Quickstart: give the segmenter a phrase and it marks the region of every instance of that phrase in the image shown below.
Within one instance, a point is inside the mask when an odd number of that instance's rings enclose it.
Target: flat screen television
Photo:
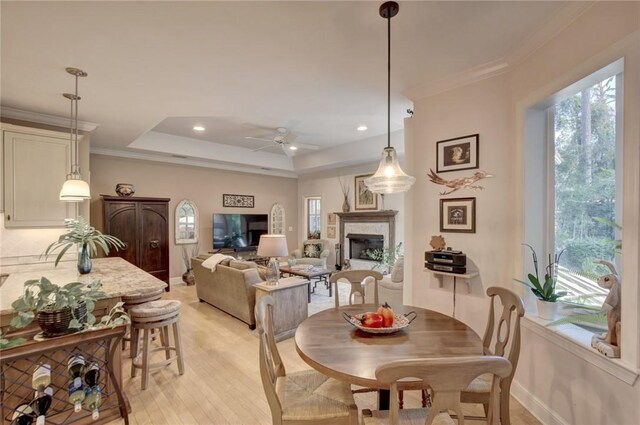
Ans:
[[[230,248],[239,249],[258,246],[261,235],[268,233],[268,214],[213,214],[213,249],[226,248]]]

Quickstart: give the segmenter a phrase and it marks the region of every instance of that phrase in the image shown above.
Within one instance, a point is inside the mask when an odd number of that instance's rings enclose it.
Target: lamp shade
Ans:
[[[404,192],[408,191],[415,181],[415,177],[410,176],[404,173],[400,166],[395,149],[391,146],[384,149],[379,166],[375,174],[365,180],[364,183],[371,192],[384,194]]]
[[[288,256],[287,240],[285,235],[275,235],[265,234],[260,237],[259,246],[258,245],[257,255],[267,257],[284,257]]]
[[[62,201],[75,202],[83,201],[86,199],[90,199],[90,189],[88,184],[86,181],[79,179],[73,179],[73,178],[65,181],[59,195],[59,199]]]

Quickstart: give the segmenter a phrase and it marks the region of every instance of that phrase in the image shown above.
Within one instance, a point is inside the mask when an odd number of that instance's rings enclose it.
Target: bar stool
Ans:
[[[184,364],[178,323],[180,315],[180,301],[174,300],[156,300],[132,307],[129,311],[131,322],[131,335],[132,353],[131,376],[135,377],[138,369],[142,369],[142,390],[146,390],[150,369],[165,366],[177,361],[179,374],[184,375]],[[150,348],[152,329],[158,329],[161,337],[161,347]],[[150,354],[157,351],[165,351],[166,360],[150,364],[149,360]],[[142,358],[140,362],[137,358],[140,353],[140,331],[143,331]],[[169,329],[173,326],[174,346],[169,346]],[[171,351],[175,351],[175,355],[171,356]]]
[[[121,301],[124,302],[123,309],[128,313],[131,308],[137,305],[143,304],[151,301],[155,301],[161,299],[162,294],[164,293],[164,289],[159,289],[152,292],[138,293],[124,295],[121,297]],[[131,329],[130,325],[127,325],[127,332],[123,338],[122,349],[125,350],[125,345],[127,341],[131,343]],[[133,344],[130,343],[130,355],[133,359]]]

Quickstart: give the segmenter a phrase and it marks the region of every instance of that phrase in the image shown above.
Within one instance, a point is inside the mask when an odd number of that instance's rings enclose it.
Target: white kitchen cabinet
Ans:
[[[76,217],[76,204],[60,201],[59,192],[70,169],[70,147],[69,134],[65,133],[3,124],[3,179],[4,215],[5,227],[10,228],[20,227],[27,228],[64,226],[64,219]]]

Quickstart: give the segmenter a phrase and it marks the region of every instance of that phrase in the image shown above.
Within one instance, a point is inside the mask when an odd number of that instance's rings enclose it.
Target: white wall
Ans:
[[[625,245],[623,263],[623,361],[631,370],[638,367],[638,261],[640,193],[640,30],[640,3],[604,2],[594,5],[550,41],[505,74],[428,98],[414,101],[414,116],[406,148],[413,158],[413,172],[419,179],[406,200],[412,207],[413,219],[406,225],[411,231],[411,258],[410,277],[413,304],[451,313],[451,286],[440,289],[423,269],[421,259],[430,235],[438,234],[438,188],[423,177],[425,172],[435,165],[435,141],[480,132],[480,168],[494,174],[494,178],[483,181],[484,192],[465,190],[450,196],[475,196],[477,200],[477,232],[473,234],[444,234],[448,245],[465,251],[481,272],[469,295],[458,294],[456,316],[481,333],[488,305],[483,293],[491,285],[513,286],[512,279],[522,274],[523,266],[522,244],[524,236],[523,219],[527,192],[523,182],[525,115],[527,108],[555,92],[621,57],[625,57],[624,112],[624,201],[623,224]],[[640,423],[640,384],[629,385],[585,361],[577,355],[525,328],[522,332],[522,350],[512,392],[545,423],[630,425]],[[465,175],[465,171],[442,174],[446,178]]]
[[[328,260],[329,265],[335,264],[335,243],[339,242],[339,217],[336,223],[336,237],[331,239],[326,238],[327,213],[342,212],[343,196],[338,178],[350,186],[349,202],[351,206],[351,211],[354,211],[354,179],[356,175],[373,174],[377,168],[377,163],[362,165],[333,170],[324,173],[304,175],[298,179],[298,195],[299,227],[298,239],[299,247],[306,237],[305,230],[306,224],[304,198],[318,196],[322,198],[322,239],[328,239],[331,243],[331,254]],[[384,209],[400,211],[396,217],[396,243],[404,241],[404,194],[392,194],[384,196]],[[378,209],[382,209],[381,200],[379,196],[378,201]]]
[[[200,216],[199,248],[202,254],[212,250],[212,213],[223,213],[269,214],[272,205],[277,202],[283,205],[285,212],[285,229],[290,251],[296,247],[297,223],[297,180],[289,178],[266,176],[197,167],[96,155],[91,155],[91,168],[92,172],[91,189],[93,196],[91,203],[91,222],[96,228],[103,229],[103,205],[100,194],[114,195],[115,185],[120,182],[134,183],[136,190],[135,196],[163,197],[171,198],[169,205],[169,229],[170,277],[179,277],[186,270],[182,258],[183,245],[175,245],[174,220],[176,206],[182,199],[192,199],[198,208]],[[255,195],[255,208],[222,208],[222,193]]]

